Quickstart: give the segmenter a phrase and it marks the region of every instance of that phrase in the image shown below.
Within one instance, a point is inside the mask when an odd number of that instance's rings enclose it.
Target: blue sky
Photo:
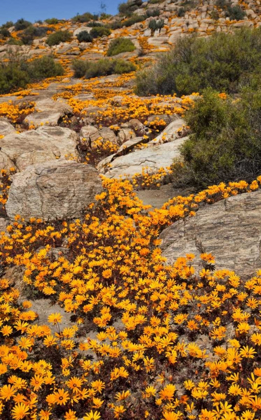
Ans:
[[[113,14],[117,14],[117,7],[119,3],[125,2],[128,0],[0,0],[0,25],[8,21],[12,21],[14,22],[21,18],[34,22],[38,20],[42,20],[49,18],[56,17],[60,19],[67,19],[73,17],[78,13],[81,14],[85,12],[98,13],[101,11],[101,3],[105,4],[107,13]]]

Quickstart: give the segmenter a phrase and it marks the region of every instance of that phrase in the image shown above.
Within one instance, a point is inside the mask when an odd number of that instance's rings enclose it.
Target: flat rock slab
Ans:
[[[167,168],[173,163],[173,159],[180,156],[179,148],[185,141],[186,137],[169,143],[158,145],[150,145],[145,148],[128,154],[123,156],[117,157],[107,166],[99,165],[99,169],[109,178],[129,178],[136,174],[142,174],[142,168],[146,167],[149,172],[154,173],[162,167]]]
[[[58,127],[49,127],[40,127],[36,130],[32,130],[18,134],[9,134],[0,140],[0,169],[10,169],[10,167],[14,167],[19,171],[24,170],[27,166],[38,163],[49,161],[55,159],[64,158],[73,156],[77,157],[78,153],[76,148],[78,136],[74,131],[66,128]]]
[[[193,253],[196,257],[194,261],[196,267],[202,268],[200,254],[206,252],[214,255],[217,269],[227,269],[232,270],[242,277],[250,276],[255,274],[256,270],[261,269],[261,220],[260,216],[261,208],[261,190],[254,192],[241,194],[221,201],[212,205],[207,205],[199,209],[196,216],[186,218],[173,224],[162,232],[160,237],[163,241],[161,247],[163,251],[163,255],[168,258],[168,263],[172,263],[179,257],[184,256],[188,253]]]
[[[44,220],[52,220],[71,219],[80,217],[83,211],[88,205],[94,201],[95,195],[102,191],[101,180],[95,168],[89,165],[78,163],[74,161],[58,160],[30,166],[25,170],[13,176],[13,181],[10,189],[9,196],[6,206],[7,216],[13,220],[16,214],[21,215],[26,221],[33,217],[40,218]]]
[[[16,131],[12,124],[7,121],[3,120],[0,120],[0,136],[5,136],[12,133],[15,133]]]

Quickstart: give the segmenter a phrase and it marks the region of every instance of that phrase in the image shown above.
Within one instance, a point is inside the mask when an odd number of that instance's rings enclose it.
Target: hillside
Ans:
[[[260,238],[261,182],[261,91],[260,87],[261,29],[261,6],[259,1],[155,1],[130,0],[119,5],[119,14],[95,16],[87,12],[66,21],[54,18],[32,24],[22,19],[4,24],[0,29],[0,361],[0,420],[257,420],[261,418],[261,322],[260,318],[261,272]]]

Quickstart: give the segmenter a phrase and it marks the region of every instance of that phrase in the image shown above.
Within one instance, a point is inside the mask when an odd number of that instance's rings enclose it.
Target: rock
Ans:
[[[127,0],[127,2],[128,6],[133,7],[131,6],[136,6],[140,7],[142,4],[142,0]]]
[[[49,111],[44,111],[42,112],[37,112],[30,114],[27,118],[26,116],[25,122],[29,124],[29,127],[32,126],[36,127],[44,125],[53,126],[57,126],[59,121],[63,114],[59,112]]]
[[[129,140],[135,137],[135,132],[131,129],[126,128],[123,128],[118,132],[117,136],[118,142],[120,144],[124,143]]]
[[[238,275],[245,277],[253,275],[261,266],[260,242],[261,238],[261,221],[260,217],[261,203],[261,190],[242,194],[225,199],[212,205],[207,205],[199,209],[195,217],[186,218],[173,224],[162,232],[160,237],[163,241],[161,247],[163,251],[163,255],[168,258],[168,263],[173,263],[179,256],[184,256],[188,253],[194,253],[196,257],[194,261],[197,268],[202,267],[200,258],[200,254],[206,252],[214,255],[216,262],[216,269],[227,269],[235,271]]]
[[[8,169],[13,166],[19,171],[23,170],[28,166],[37,163],[44,162],[55,159],[64,158],[72,156],[79,156],[76,149],[78,136],[75,132],[69,129],[60,127],[46,127],[41,127],[36,130],[32,130],[18,134],[9,134],[1,140],[0,163],[0,169]]]
[[[151,143],[156,144],[160,144],[160,143],[173,141],[184,136],[185,131],[184,128],[186,125],[185,120],[181,118],[178,118],[172,122],[164,129],[162,133],[161,132],[155,139],[151,141]]]
[[[26,117],[25,122],[36,127],[42,125],[57,126],[60,119],[67,114],[72,113],[72,109],[69,105],[64,102],[60,101],[55,101],[49,98],[42,98],[36,102],[36,108],[37,112],[32,113]]]
[[[91,145],[92,141],[93,141],[99,137],[99,130],[95,127],[91,125],[87,125],[82,127],[80,133],[80,145],[85,149],[86,149],[92,146]]]
[[[4,218],[0,218],[0,233],[3,232],[7,231],[6,230],[7,225],[8,227],[8,221]]]
[[[12,124],[7,121],[8,120],[0,119],[0,136],[5,136],[12,133],[15,133],[16,131]]]
[[[101,172],[106,174],[106,177],[113,178],[117,178],[121,177],[128,178],[138,173],[142,174],[142,168],[146,167],[150,173],[156,172],[160,167],[168,167],[173,163],[173,159],[180,156],[179,148],[184,142],[186,138],[185,138],[169,143],[158,145],[151,145],[145,148],[128,154],[128,155],[117,157],[110,163],[109,167],[105,167],[104,163],[100,162],[99,168]]]
[[[30,166],[20,173],[14,175],[6,207],[7,214],[10,219],[14,219],[16,214],[20,214],[26,221],[33,217],[40,218],[44,220],[71,219],[80,217],[83,211],[90,203],[94,201],[95,195],[102,191],[101,181],[95,168],[89,165],[63,160],[57,161],[52,161]]]

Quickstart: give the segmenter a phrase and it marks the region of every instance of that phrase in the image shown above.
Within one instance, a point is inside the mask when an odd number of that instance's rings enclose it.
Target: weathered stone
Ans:
[[[13,176],[13,181],[10,189],[9,196],[6,206],[7,216],[13,220],[16,214],[20,214],[25,220],[29,220],[32,216],[45,220],[70,219],[80,217],[83,211],[94,199],[95,195],[102,190],[101,181],[95,168],[91,166],[71,161],[62,160],[58,161],[57,160],[30,166],[25,170]]]
[[[169,124],[155,139],[151,141],[151,143],[156,144],[164,143],[168,142],[173,141],[179,138],[184,137],[184,133],[186,133],[187,132],[183,129],[186,125],[185,120],[181,118],[178,118]]]
[[[182,145],[186,138],[180,139],[173,142],[159,145],[151,145],[141,150],[136,151],[124,156],[116,157],[110,164],[109,168],[104,165],[100,165],[99,168],[102,173],[106,173],[106,176],[110,178],[117,178],[121,177],[128,178],[138,173],[142,173],[142,168],[146,167],[149,172],[155,172],[162,167],[168,167],[173,163],[173,159],[180,156],[179,147]]]
[[[201,253],[212,253],[215,258],[217,269],[229,269],[234,271],[242,277],[253,275],[255,271],[261,268],[261,254],[260,250],[261,232],[261,221],[260,217],[261,203],[261,190],[254,192],[241,194],[221,201],[212,205],[208,205],[199,209],[195,217],[186,218],[173,224],[161,233],[163,255],[168,258],[168,263],[173,263],[179,256],[184,256],[188,253],[194,253],[196,257],[195,262],[196,267],[202,267],[200,256]]]
[[[77,150],[76,149],[78,136],[75,132],[69,129],[60,127],[41,127],[36,130],[32,130],[18,134],[10,134],[1,139],[0,164],[0,169],[7,169],[13,166],[19,171],[23,170],[28,166],[33,164],[55,159],[70,157],[71,155],[78,156]]]
[[[7,121],[8,120],[0,119],[0,136],[5,136],[12,133],[15,133],[16,131],[12,124]]]
[[[121,144],[135,137],[135,132],[131,129],[126,128],[122,128],[118,133],[117,135],[118,143]]]

